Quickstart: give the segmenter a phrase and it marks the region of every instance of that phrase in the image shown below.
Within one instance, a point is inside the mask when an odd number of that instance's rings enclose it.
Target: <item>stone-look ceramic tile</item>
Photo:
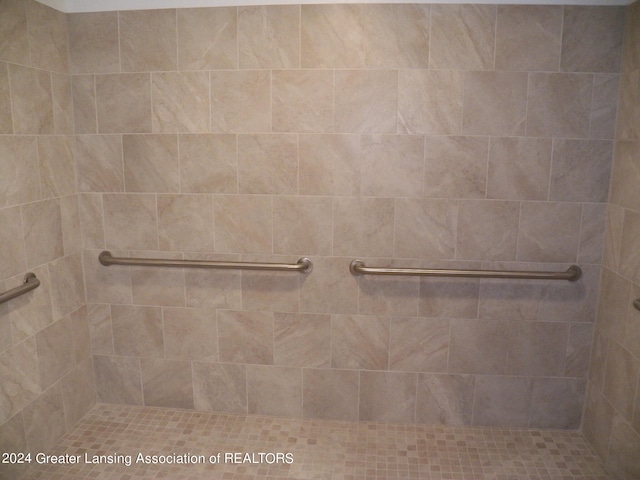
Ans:
[[[181,8],[177,10],[177,35],[178,57],[178,69],[182,71],[187,70],[203,70],[237,68],[237,9],[233,7],[221,8]]]
[[[0,63],[0,134],[13,134],[13,122],[11,108],[11,101],[8,68],[8,64],[4,63]]]
[[[423,5],[389,4],[391,5],[368,5],[364,10],[364,30],[365,64],[367,68],[429,68],[429,48],[430,6]]]
[[[613,155],[613,142],[605,140],[571,140],[559,139],[554,141],[553,156],[550,185],[550,200],[557,201],[580,202],[606,202],[608,197],[608,189],[610,181],[611,162]]]
[[[70,314],[69,318],[70,318],[73,340],[73,348],[75,359],[75,366],[79,366],[78,365],[91,357],[90,338],[90,334],[87,316],[87,310],[85,304],[78,309]]]
[[[425,138],[425,159],[424,194],[428,197],[451,198],[485,198],[487,174],[487,162],[489,147],[489,139],[484,137],[458,136],[434,136]]]
[[[271,415],[293,417],[302,417],[302,369],[292,367],[269,367],[254,365],[248,365],[247,370],[247,386],[248,414]]]
[[[607,208],[605,228],[605,240],[604,251],[602,260],[603,266],[612,271],[617,271],[619,263],[621,239],[623,229],[624,215],[624,208],[608,203]]]
[[[605,239],[605,228],[607,221],[607,206],[604,204],[584,204],[582,207],[582,216],[580,240],[578,255],[578,263],[598,263],[602,258]]]
[[[522,203],[518,237],[517,258],[521,261],[554,262],[575,262],[577,258],[582,210],[581,205],[573,203],[551,202],[547,203]]]
[[[262,69],[279,68],[293,68],[300,67],[300,5],[274,5],[272,6],[250,6],[238,8],[238,48],[239,68],[244,69],[258,68]]]
[[[152,95],[152,127],[154,133],[178,133],[185,132],[189,133],[208,132],[210,121],[210,97],[209,92],[210,84],[208,72],[166,72],[164,73],[152,73],[151,91]]]
[[[236,132],[266,132],[271,131],[271,76],[269,70],[242,70],[238,71],[214,71],[210,73],[211,81],[211,132],[229,133]]]
[[[272,200],[268,197],[251,195],[231,196],[222,195],[214,197],[215,251],[225,253],[271,253],[273,248],[273,213]]]
[[[515,136],[524,134],[525,128],[527,93],[527,74],[519,72],[466,72],[464,78],[463,110],[462,121],[462,134]]]
[[[272,126],[274,131],[281,132],[289,132],[320,133],[333,131],[334,105],[334,73],[329,70],[307,70],[276,70],[272,72]]]
[[[177,135],[124,135],[122,139],[123,147],[124,174],[125,188],[126,192],[178,193],[180,184],[179,175],[178,140]]]
[[[492,376],[477,376],[474,399],[473,424],[484,426],[505,426],[525,428],[528,426],[533,389],[533,379],[524,377]]]
[[[472,421],[473,397],[475,385],[475,377],[471,375],[455,375],[419,374],[417,388],[416,422],[432,425],[470,425]]]
[[[456,248],[456,258],[463,259],[492,260],[513,260],[516,256],[518,229],[519,206],[517,202],[502,201],[460,201],[458,208],[458,224]]]
[[[299,296],[300,274],[289,272],[276,272],[242,271],[241,276],[242,300],[242,309],[247,310],[274,312],[299,312]],[[263,255],[257,256],[243,256],[241,261],[254,262],[295,263],[295,259],[289,256],[285,257],[267,258]]]
[[[87,319],[89,327],[91,351],[93,355],[114,355],[113,344],[113,337],[110,306],[106,304],[87,304]]]
[[[620,86],[620,99],[618,105],[618,109],[616,133],[617,138],[624,140],[638,140],[640,137],[640,109],[638,106],[640,99],[640,89],[639,85],[640,79],[640,72],[636,69],[621,75]]]
[[[93,364],[91,359],[86,359],[67,375],[63,379],[62,383],[64,406],[65,404],[65,417],[67,429],[71,429],[90,409],[96,402],[96,393],[93,369]]]
[[[629,352],[637,357],[640,357],[640,344],[638,340],[640,337],[640,311],[630,305],[629,305],[626,317],[626,324],[625,337],[623,343],[624,346]],[[632,302],[636,299],[640,298],[640,287],[633,284],[631,294]],[[640,421],[640,417],[634,416],[635,425]],[[636,412],[640,408],[640,404],[636,401]]]
[[[10,348],[0,354],[0,373],[4,381],[0,386],[0,401],[2,405],[0,412],[0,421],[4,422],[14,415],[21,411],[41,393],[39,370],[35,337],[32,336]]]
[[[2,2],[0,6],[0,39],[0,60],[15,63],[26,65],[30,63],[29,56],[28,24],[27,21],[27,3],[19,0],[10,0]]]
[[[380,133],[395,134],[397,129],[398,105],[398,72],[391,70],[337,70],[335,74],[335,131],[341,133]]]
[[[362,314],[392,315],[403,316],[416,316],[418,311],[419,278],[413,277],[352,276],[358,283],[358,312]],[[415,266],[414,261],[391,261],[387,259],[364,259],[365,264],[374,265],[378,267],[409,268]]]
[[[98,12],[96,13],[81,13],[68,15],[69,43],[70,47],[69,54],[72,74],[105,73],[113,73],[120,72],[120,60],[118,30],[118,12]]]
[[[539,139],[519,137],[520,138],[494,138],[490,139],[487,185],[487,198],[515,200],[547,200],[549,190],[552,150],[552,139]]]
[[[375,370],[387,370],[389,362],[389,318],[381,316],[358,316],[337,315],[332,318],[331,345],[331,367],[338,368]]]
[[[589,138],[596,139],[613,139],[615,136],[616,122],[616,116],[618,109],[618,101],[620,86],[620,78],[619,74],[595,74],[594,78],[593,95],[591,107],[590,130]]]
[[[611,405],[597,389],[589,387],[586,395],[584,419],[582,423],[582,428],[585,436],[600,458],[606,458],[608,452],[609,440],[611,432],[614,410]]]
[[[141,358],[141,372],[142,386],[145,406],[152,406],[190,409],[194,409],[194,399],[191,363],[187,361],[169,360],[154,358]]]
[[[141,250],[158,250],[158,233],[156,203],[155,195],[123,194],[104,194],[103,198],[105,238],[107,248]]]
[[[348,271],[349,260],[343,258],[327,257],[313,258],[313,273],[304,277],[300,283],[300,311],[312,313],[341,313],[345,314],[356,313],[358,309],[358,280],[344,273]]]
[[[0,168],[3,174],[0,178],[0,208],[31,202],[40,199],[39,168],[38,162],[37,143],[35,137],[9,136],[0,136]]]
[[[580,378],[586,379],[589,369],[589,365],[593,335],[594,325],[590,323],[573,323],[570,327],[565,363],[565,367],[564,376]]]
[[[132,299],[131,274],[129,268],[114,268],[102,266],[98,260],[99,250],[83,250],[83,257],[84,273],[86,285],[86,297],[88,303],[103,303],[132,304]],[[117,255],[116,251],[111,254]]]
[[[458,210],[456,201],[436,199],[410,199],[396,198],[395,203],[395,220],[394,253],[396,257],[428,259],[449,259],[454,257]]]
[[[324,135],[300,134],[299,139],[299,194],[306,195],[353,196],[360,194],[361,161],[360,150],[360,139],[358,135]]]
[[[233,364],[215,364],[192,362],[195,409],[200,411],[219,412],[234,414],[240,414],[247,413],[247,383],[246,366]]]
[[[567,6],[564,11],[561,64],[561,70],[576,72],[619,72],[621,64],[623,35],[625,20],[625,8]]]
[[[96,134],[98,129],[97,123],[96,84],[95,75],[74,75],[72,78],[72,90],[73,112],[75,131],[76,135],[87,134]]]
[[[161,250],[184,251],[213,251],[213,198],[209,195],[157,195],[159,246]]]
[[[627,73],[636,66],[640,64],[640,42],[640,31],[637,27],[640,22],[640,7],[634,3],[625,11],[626,21],[624,35],[625,41],[623,47],[622,69]]]
[[[78,203],[80,222],[80,228],[79,232],[81,236],[82,248],[92,248],[97,249],[105,247],[104,225],[103,216],[102,196],[99,194],[82,194],[78,196]]]
[[[24,429],[24,420],[22,412],[4,422],[0,431],[0,448],[5,452],[27,452],[28,450]],[[18,478],[25,472],[24,468],[25,464],[7,464],[3,466],[3,474],[9,478]],[[0,16],[4,14],[3,12]]]
[[[495,5],[433,5],[431,12],[430,69],[465,69],[488,70],[494,67],[495,31],[497,11]]]
[[[276,313],[274,317],[274,364],[279,365],[318,368],[325,368],[330,366],[331,320],[330,315],[312,314]]]
[[[391,319],[389,347],[389,369],[417,372],[446,372],[447,368],[450,324],[449,320],[441,319],[412,318],[406,317],[397,317]]]
[[[185,291],[187,307],[210,308],[242,309],[241,271],[224,270],[209,271],[205,269],[185,269]],[[239,261],[237,256],[203,254],[196,254],[187,256],[192,259],[218,261]]]
[[[422,136],[412,135],[395,136],[383,135],[366,135],[361,137],[361,195],[366,196],[393,197],[401,196],[414,197],[421,197],[423,191],[424,151],[424,140]]]
[[[49,264],[49,273],[51,284],[51,294],[53,319],[56,320],[76,310],[85,303],[85,295],[83,278],[81,254],[77,253],[66,257],[59,258]]]
[[[52,89],[50,72],[39,70],[18,65],[9,64],[9,78],[11,90],[11,110],[13,117],[13,129],[15,134],[54,134]]]
[[[64,254],[60,205],[59,199],[54,199],[22,205],[22,213],[24,225],[23,229],[24,233],[25,250],[27,258],[27,267],[31,268],[56,259]]]
[[[401,423],[414,423],[416,404],[416,387],[417,379],[415,373],[362,371],[360,375],[359,410],[359,421],[371,421]]]
[[[83,192],[124,192],[124,171],[122,148],[122,137],[118,135],[75,135],[75,155],[78,173],[78,191]]]
[[[22,221],[20,207],[14,207],[0,210],[0,243],[4,246],[0,250],[0,278],[6,278],[24,272],[27,264]]]
[[[478,318],[490,320],[517,321],[534,321],[539,320],[541,307],[545,294],[545,289],[543,285],[529,282],[508,282],[504,280],[481,280],[478,307]],[[493,269],[525,269],[512,264],[502,264]]]
[[[614,339],[621,343],[624,342],[626,326],[625,321],[628,306],[628,301],[631,297],[631,287],[630,282],[618,274],[607,269],[603,269],[602,276],[597,316],[598,330],[604,335],[610,339]]]
[[[360,5],[337,4],[330,5],[301,5],[301,51],[303,68],[364,68],[365,63],[364,20],[364,10]]]
[[[463,73],[459,71],[447,70],[430,70],[408,69],[398,71],[398,129],[404,133],[451,134],[459,134],[461,130],[463,95]]]
[[[130,269],[133,300],[133,304],[142,305],[167,306],[185,306],[185,274],[183,269],[169,268],[161,268],[129,267]],[[169,258],[176,258],[181,259],[181,255],[172,255],[165,252],[161,254],[148,254],[145,251],[145,255],[136,255],[136,257]]]
[[[163,308],[163,323],[165,343],[165,357],[172,359],[193,360],[198,361],[213,362],[218,360],[217,322],[215,309]]]
[[[37,2],[27,2],[27,10],[28,30],[31,65],[35,67],[64,73],[68,73],[69,67],[68,61],[69,45],[67,18],[64,13]]]
[[[610,203],[616,205],[634,210],[640,210],[640,194],[638,191],[637,186],[640,181],[640,169],[638,165],[637,159],[640,154],[640,141],[617,141],[616,146],[615,156],[613,164],[611,192],[610,195]]]
[[[308,418],[330,419],[346,421],[358,421],[358,395],[359,375],[357,371],[351,370],[325,369],[303,369],[303,417]]]
[[[505,368],[506,375],[529,376],[541,376],[558,377],[563,375],[569,332],[569,325],[565,323],[553,322],[520,322],[510,327],[507,332],[507,354]]]
[[[39,167],[41,182],[41,193],[44,198],[59,197],[74,194],[76,193],[76,170],[74,158],[74,145],[73,138],[69,136],[58,136],[44,137],[40,136],[37,140],[39,163]]]
[[[258,312],[218,310],[218,338],[220,361],[226,362],[273,365],[273,347],[274,325],[273,313],[267,312]]]
[[[111,311],[115,355],[142,357],[162,357],[164,353],[164,338],[162,326],[162,317],[160,307],[155,307],[120,305],[111,305]]]
[[[318,255],[330,255],[332,251],[332,199],[323,197],[299,197],[288,196],[284,197],[274,197],[273,201],[274,243],[274,253],[279,254],[293,254],[313,256]]]
[[[354,256],[393,257],[393,236],[394,200],[389,198],[346,198],[334,199],[333,216],[334,220],[333,241],[333,255]]]
[[[95,78],[97,121],[98,133],[150,133],[152,129],[151,98],[151,85],[149,73],[132,74],[121,74],[99,75]]]
[[[71,321],[69,317],[66,317],[53,323],[36,334],[36,344],[38,352],[38,362],[39,366],[41,390],[44,391],[73,369],[75,365],[75,360],[71,325]]]
[[[30,293],[14,298],[6,307],[3,317],[10,327],[4,342],[6,347],[13,345],[35,334],[50,324],[53,320],[51,308],[50,286],[48,269],[45,265],[31,270],[41,282],[39,287]],[[25,275],[21,274],[6,281],[5,286],[16,286],[23,283]]]
[[[478,312],[479,280],[470,279],[454,279],[425,277],[420,279],[420,287],[418,315],[424,317],[467,318],[477,318]],[[480,264],[464,262],[459,263],[429,261],[423,268],[464,269],[478,269]]]
[[[73,99],[71,77],[65,74],[53,73],[51,79],[52,85],[53,118],[54,124],[54,133],[61,135],[71,135],[75,133],[74,120]]]
[[[293,134],[258,134],[254,135],[238,135],[238,183],[239,193],[248,194],[296,194],[298,190],[298,143],[297,136]]]
[[[66,426],[64,412],[64,404],[61,384],[59,383],[46,391],[29,405],[24,409],[24,424],[26,440],[30,450],[33,452],[44,452],[49,446],[54,444],[66,431]]]
[[[93,360],[98,402],[134,405],[143,405],[143,396],[140,369],[140,359],[133,357],[111,356],[95,355]]]
[[[593,76],[589,74],[561,73],[529,73],[529,79],[526,130],[527,136],[544,137],[589,138]]]
[[[637,429],[632,428],[626,420],[619,415],[615,414],[613,418],[609,447],[605,461],[609,470],[615,472],[625,479],[632,479],[640,476],[640,462],[637,457],[636,453],[640,447],[640,435]]]
[[[181,193],[237,193],[237,151],[236,136],[228,134],[213,134],[211,135],[180,135],[178,140],[179,144],[180,182]]]
[[[495,62],[497,70],[526,71],[559,71],[562,33],[563,10],[561,6],[500,5],[497,10],[496,55]]]
[[[451,323],[449,350],[449,371],[453,373],[476,374],[492,374],[501,375],[505,373],[507,367],[505,363],[507,356],[509,330],[507,321],[499,320],[473,320],[453,319]]]
[[[607,356],[603,387],[603,394],[615,409],[625,418],[627,422],[631,422],[634,411],[635,391],[636,386],[640,377],[640,362],[627,350],[616,341],[610,341]]]
[[[559,428],[573,430],[580,428],[586,386],[586,381],[581,379],[547,378],[535,378],[533,387],[531,415],[529,428]]]
[[[128,11],[119,12],[119,24],[121,67],[123,72],[160,71],[173,71],[177,69],[177,56],[176,11],[172,9]]]

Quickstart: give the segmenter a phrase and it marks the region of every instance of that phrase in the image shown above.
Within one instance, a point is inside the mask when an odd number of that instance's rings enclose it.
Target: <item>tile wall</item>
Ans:
[[[614,161],[607,223],[600,306],[598,311],[585,411],[584,432],[616,477],[625,480],[640,478],[640,350],[640,311],[633,308],[632,302],[640,296],[640,143],[640,4],[637,2],[628,9],[626,24]]]
[[[603,7],[424,5],[291,5],[74,14],[68,17],[83,261],[98,401],[202,410],[351,420],[567,428],[580,428],[597,302],[620,70],[624,9]],[[577,262],[585,273],[578,283],[353,277],[348,264],[357,257],[372,265],[563,270]],[[123,256],[292,262],[305,255],[315,263],[311,274],[102,267],[96,259],[103,248]]]
[[[68,58],[68,35],[65,15],[33,1],[1,0],[0,5],[0,291],[4,292],[21,284],[27,272],[34,272],[42,283],[37,289],[0,306],[0,452],[42,451],[84,415],[96,399],[83,282],[79,208],[74,157],[74,127],[71,80]],[[0,470],[0,478],[15,478],[16,472],[4,463]]]

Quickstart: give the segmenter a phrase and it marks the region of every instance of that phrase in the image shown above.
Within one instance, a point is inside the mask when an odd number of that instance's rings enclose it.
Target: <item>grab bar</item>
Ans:
[[[26,293],[36,288],[40,285],[40,281],[34,273],[29,273],[25,275],[23,284],[10,290],[0,294],[0,304],[4,303],[10,300]]]
[[[564,272],[519,271],[476,270],[427,269],[401,268],[390,268],[368,267],[360,260],[356,259],[351,262],[350,267],[350,272],[355,275],[399,275],[422,276],[456,277],[479,278],[495,278],[528,279],[562,280],[575,281],[581,277],[582,272],[579,266],[572,265]]]
[[[147,266],[154,267],[176,267],[199,268],[230,269],[271,271],[293,271],[303,273],[310,273],[313,266],[311,260],[305,257],[301,258],[294,264],[267,263],[233,262],[194,260],[150,259],[118,257],[113,257],[109,251],[104,251],[99,254],[99,261],[103,266],[118,265]]]

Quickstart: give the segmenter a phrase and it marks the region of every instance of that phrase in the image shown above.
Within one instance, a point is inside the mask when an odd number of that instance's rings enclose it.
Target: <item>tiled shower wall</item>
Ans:
[[[633,300],[640,298],[640,56],[640,2],[636,3],[628,9],[625,35],[615,153],[612,177],[600,305],[598,312],[585,413],[584,432],[616,477],[622,479],[640,479],[640,312],[632,307]]]
[[[27,272],[34,272],[42,283],[36,290],[0,306],[0,452],[43,451],[85,414],[96,398],[84,293],[77,187],[73,154],[74,136],[71,79],[69,72],[67,23],[65,15],[33,1],[1,0],[0,5],[0,292],[20,286]],[[15,473],[8,464],[2,464],[0,478],[15,478]]]
[[[597,301],[620,70],[624,9],[600,7],[425,5],[295,5],[283,6],[136,11],[69,15],[69,29],[84,270],[98,401],[317,418],[403,422],[580,428]],[[579,283],[353,277],[347,268],[354,257],[375,265],[563,270],[577,262],[585,273]],[[96,257],[105,247],[115,255],[291,262],[308,255],[315,265],[311,274],[102,267]]]

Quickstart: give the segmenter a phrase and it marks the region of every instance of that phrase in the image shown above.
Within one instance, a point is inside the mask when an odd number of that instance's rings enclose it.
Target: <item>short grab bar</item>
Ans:
[[[0,294],[0,304],[4,303],[10,300],[26,293],[36,288],[40,285],[40,281],[34,273],[29,273],[25,275],[23,284],[10,290]]]
[[[477,278],[498,278],[521,279],[560,280],[576,281],[582,276],[582,270],[578,266],[572,265],[564,272],[528,271],[509,271],[487,270],[464,270],[442,269],[392,268],[367,267],[363,261],[356,259],[351,262],[350,267],[350,272],[355,275],[397,275],[420,276],[456,277]]]
[[[242,262],[231,262],[217,261],[195,260],[155,259],[113,257],[109,251],[102,251],[99,256],[100,263],[105,266],[116,265],[144,266],[157,267],[174,267],[197,268],[228,269],[254,270],[267,271],[291,271],[303,273],[307,273],[311,272],[313,266],[311,260],[305,257],[301,258],[294,264],[268,263]]]

